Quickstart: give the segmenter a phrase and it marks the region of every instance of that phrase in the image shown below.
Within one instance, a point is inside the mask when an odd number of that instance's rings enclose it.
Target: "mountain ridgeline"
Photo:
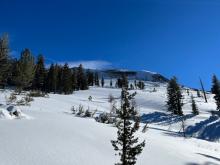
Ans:
[[[140,80],[145,81],[160,82],[164,83],[169,81],[169,79],[158,73],[147,71],[135,71],[129,70],[111,69],[96,70],[92,69],[86,69],[86,70],[91,72],[98,73],[98,74],[100,78],[103,77],[105,79],[114,79],[121,78],[123,74],[124,75],[130,80]]]

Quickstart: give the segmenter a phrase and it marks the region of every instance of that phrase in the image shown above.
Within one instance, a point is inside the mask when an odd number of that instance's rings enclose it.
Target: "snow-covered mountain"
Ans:
[[[166,77],[158,73],[144,70],[140,71],[136,71],[123,69],[99,69],[101,70],[86,69],[89,70],[92,72],[98,72],[98,73],[100,77],[104,77],[106,79],[113,79],[120,78],[123,74],[127,76],[129,80],[140,80],[156,82],[166,82],[169,80]]]

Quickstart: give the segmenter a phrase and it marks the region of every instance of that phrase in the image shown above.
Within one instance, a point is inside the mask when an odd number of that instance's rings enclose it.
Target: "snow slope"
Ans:
[[[118,158],[113,150],[110,141],[116,138],[116,128],[110,125],[95,122],[95,120],[90,118],[81,118],[73,116],[70,112],[72,106],[79,106],[80,104],[93,110],[97,109],[99,113],[103,111],[109,112],[110,106],[108,99],[109,93],[118,99],[120,95],[120,89],[102,88],[93,87],[86,91],[78,91],[71,95],[64,95],[50,94],[50,98],[34,98],[34,102],[29,106],[22,106],[20,107],[25,114],[32,117],[32,119],[10,120],[0,119],[0,165],[71,165],[112,165],[117,162]],[[158,92],[151,92],[156,85],[153,83],[147,83],[146,89],[142,91],[137,90],[137,94],[136,99],[140,112],[143,116],[143,122],[150,122],[148,131],[146,133],[138,132],[138,136],[142,139],[146,139],[146,146],[143,152],[138,158],[137,165],[159,165],[163,164],[168,165],[216,165],[220,164],[220,143],[215,139],[200,136],[201,131],[204,131],[204,125],[204,121],[210,125],[214,123],[218,123],[219,118],[210,119],[210,110],[215,110],[215,105],[211,95],[209,95],[209,103],[205,104],[202,98],[196,98],[200,111],[200,115],[195,117],[190,116],[191,111],[189,99],[190,97],[185,94],[184,114],[188,115],[187,126],[192,126],[188,131],[198,138],[184,138],[179,135],[180,123],[178,118],[173,118],[167,115],[165,105],[166,97],[164,84],[160,84],[156,88]],[[0,102],[4,103],[5,99],[5,95],[10,95],[10,90],[0,94]],[[93,97],[93,101],[88,101],[89,96]],[[195,95],[197,93],[190,91]]]

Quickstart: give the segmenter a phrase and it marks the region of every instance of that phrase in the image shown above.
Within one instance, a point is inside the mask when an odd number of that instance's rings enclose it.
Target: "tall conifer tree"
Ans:
[[[13,81],[14,81],[16,85],[19,89],[28,88],[32,86],[33,78],[34,78],[35,66],[34,61],[34,57],[31,53],[29,49],[24,49],[26,50],[22,51],[21,56],[19,60],[16,64],[16,69],[15,67],[16,72],[14,76]]]
[[[214,74],[212,82],[212,89],[211,90],[214,95],[214,98],[216,102],[217,107],[217,111],[218,109],[220,112],[220,84],[218,79]]]
[[[33,83],[33,87],[36,89],[41,90],[43,91],[45,86],[45,78],[46,74],[45,76],[46,71],[45,68],[44,59],[43,55],[39,55],[37,59],[37,61],[35,69],[35,74]]]
[[[117,140],[113,140],[112,143],[114,150],[118,153],[119,153],[120,158],[120,162],[116,164],[119,165],[135,165],[136,163],[137,157],[142,151],[145,145],[145,141],[138,143],[138,139],[139,138],[135,137],[135,132],[139,130],[140,119],[136,110],[132,104],[132,100],[133,100],[136,93],[130,95],[126,88],[122,88],[122,96],[121,107],[120,109],[116,109],[116,114],[117,114],[119,118],[119,122],[116,126],[118,130],[117,133],[118,137]],[[134,122],[134,123],[130,120],[132,119],[136,120]]]
[[[168,102],[167,100],[168,111],[170,111],[174,114],[182,116],[183,114],[182,108],[183,104],[182,100],[183,98],[180,86],[178,85],[176,77],[173,77],[169,82],[167,88],[167,94]]]
[[[0,83],[1,85],[5,85],[7,81],[7,79],[9,75],[10,62],[9,51],[9,41],[8,36],[7,34],[3,34],[2,38],[1,36],[0,39]]]

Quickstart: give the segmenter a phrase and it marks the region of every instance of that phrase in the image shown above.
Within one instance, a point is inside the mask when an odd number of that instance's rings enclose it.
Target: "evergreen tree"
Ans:
[[[46,71],[45,68],[44,59],[43,55],[39,55],[37,59],[37,63],[35,69],[35,74],[33,84],[33,88],[35,89],[42,90],[43,92],[45,85],[45,78],[46,74],[45,76]]]
[[[201,97],[200,91],[198,89],[196,90],[197,92],[197,97]]]
[[[24,49],[26,50],[22,51],[21,56],[19,60],[16,64],[15,72],[14,75],[13,80],[18,88],[20,89],[27,88],[31,87],[33,81],[35,68],[34,60],[34,56],[31,53],[29,49]]]
[[[102,87],[104,87],[105,81],[104,82],[104,77],[102,77],[101,82]]]
[[[48,92],[52,92],[56,93],[57,92],[58,80],[58,67],[57,63],[54,67],[54,64],[51,64],[47,75],[46,84],[46,91]]]
[[[211,90],[212,94],[217,94],[219,92],[220,88],[220,86],[218,78],[217,79],[216,75],[213,75],[212,82],[212,86]]]
[[[119,152],[120,159],[120,163],[117,163],[117,165],[135,165],[136,163],[137,157],[142,151],[145,145],[145,141],[142,142],[138,144],[138,138],[135,137],[135,132],[138,131],[139,127],[140,119],[137,112],[133,106],[132,107],[131,101],[133,100],[136,93],[130,95],[126,88],[122,88],[122,96],[121,107],[120,109],[116,109],[116,113],[120,119],[117,125],[116,126],[118,130],[117,132],[118,136],[117,140],[113,140],[112,143],[114,149],[118,154]],[[134,122],[134,123],[130,120],[132,119],[136,120]]]
[[[63,78],[63,66],[57,65],[57,73],[58,71],[57,80],[57,92],[62,93],[63,91],[63,80],[62,82]]]
[[[193,96],[191,96],[191,100],[192,112],[194,115],[199,115],[198,107],[197,106]]]
[[[113,84],[112,83],[112,78],[110,81],[110,86],[111,88]]]
[[[122,85],[122,80],[123,79],[119,78],[117,80],[117,86],[118,88],[122,88],[123,84]]]
[[[100,86],[99,81],[99,76],[97,72],[95,74],[95,84],[96,86]]]
[[[88,84],[89,86],[93,86],[94,84],[94,75],[89,69],[87,72]]]
[[[87,90],[88,88],[88,84],[86,76],[84,73],[84,70],[82,64],[80,64],[78,68],[77,75],[77,85],[80,90]]]
[[[77,82],[77,70],[75,69],[73,69],[72,77],[72,81],[73,89],[74,91],[78,89]],[[93,82],[92,83],[93,85]]]
[[[213,78],[212,83],[213,83],[212,85],[212,89],[211,90],[214,95],[214,98],[216,102],[217,107],[217,111],[218,109],[220,112],[220,86],[218,78],[214,75]]]
[[[186,90],[187,92],[188,97],[190,94],[189,89]]]
[[[143,81],[139,81],[137,85],[138,88],[142,90],[145,88],[145,85]]]
[[[123,73],[122,78],[121,82],[122,80],[121,84],[122,82],[122,87],[127,88],[128,88],[128,80],[126,75],[124,74]]]
[[[71,87],[73,87],[72,82],[72,74],[71,70],[68,65],[67,63],[63,66],[62,70],[62,74],[63,90],[64,94],[71,94],[73,92],[73,88]]]
[[[176,77],[173,77],[169,82],[167,88],[167,94],[168,102],[167,100],[168,111],[170,111],[174,114],[182,116],[183,115],[182,108],[183,105],[182,100],[183,98],[180,86],[178,85]]]
[[[3,35],[0,39],[0,85],[1,85],[5,86],[7,82],[7,79],[9,75],[10,62],[9,51],[9,43],[8,36],[7,34],[3,34]]]
[[[135,79],[134,83],[136,90],[137,88],[137,80]]]

